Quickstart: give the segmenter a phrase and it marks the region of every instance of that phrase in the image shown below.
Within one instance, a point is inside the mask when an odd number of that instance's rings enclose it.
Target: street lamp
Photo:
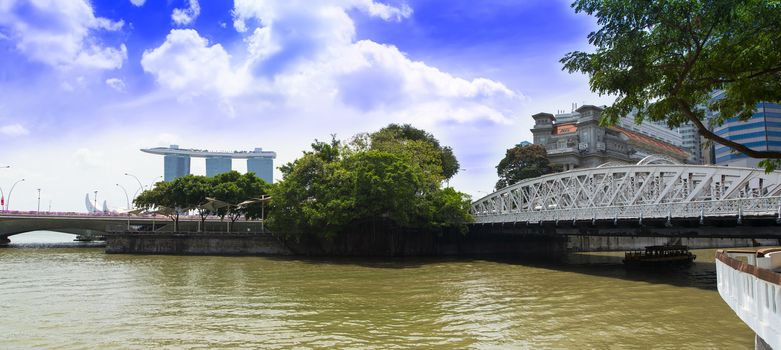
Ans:
[[[143,191],[143,185],[137,176],[134,175],[126,172],[124,175],[129,176],[135,179],[139,186],[139,189],[135,192],[133,197],[135,198],[139,192],[139,191]]]
[[[13,190],[18,183],[25,181],[25,179],[24,178],[19,180],[14,183],[9,191],[9,195],[6,201],[6,210],[9,210],[10,205],[10,201]]]
[[[37,202],[37,213],[39,216],[40,212],[40,198],[41,188],[37,188],[38,195]]]
[[[271,196],[267,196],[266,194],[262,195],[260,199],[261,201],[261,233],[265,233],[265,227],[264,229],[265,219],[265,202],[271,199]]]
[[[127,207],[128,210],[132,208],[130,208],[130,203],[128,194],[125,188],[121,185],[117,183],[116,186],[120,187],[123,191],[126,197]]]
[[[162,179],[163,177],[162,175],[160,176],[155,177],[147,188],[151,190],[154,186],[154,184],[158,182],[158,181],[155,180]]]

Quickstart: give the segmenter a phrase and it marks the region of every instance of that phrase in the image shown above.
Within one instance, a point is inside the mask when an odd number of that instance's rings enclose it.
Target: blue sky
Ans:
[[[6,193],[14,180],[27,179],[14,190],[11,209],[35,209],[39,187],[44,209],[51,200],[53,210],[83,210],[84,194],[98,189],[100,201],[107,200],[110,207],[125,207],[125,198],[117,183],[135,192],[135,180],[122,174],[128,171],[149,182],[162,173],[162,158],[139,152],[138,148],[178,144],[184,147],[215,149],[249,149],[260,147],[278,152],[277,165],[294,160],[315,138],[326,139],[333,133],[344,140],[359,132],[375,130],[389,123],[410,123],[434,133],[443,143],[453,147],[463,169],[450,184],[474,196],[482,196],[496,182],[495,165],[511,145],[530,138],[531,114],[568,108],[572,102],[602,104],[610,100],[590,93],[586,77],[564,73],[558,61],[567,51],[588,49],[586,35],[595,28],[594,19],[573,13],[567,0],[486,0],[482,1],[398,0],[245,0],[225,1],[183,0],[0,0],[0,164],[13,167],[0,170],[0,188]],[[193,172],[203,173],[203,160],[193,160]]]

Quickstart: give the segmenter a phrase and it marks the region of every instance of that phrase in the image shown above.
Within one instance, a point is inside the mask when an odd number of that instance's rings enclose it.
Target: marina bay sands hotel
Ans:
[[[273,182],[273,161],[276,157],[276,153],[271,151],[263,151],[262,148],[256,148],[252,151],[212,151],[196,149],[182,149],[177,145],[171,145],[168,147],[161,147],[141,149],[142,152],[161,155],[164,155],[164,181],[171,181],[178,177],[180,177],[190,174],[190,161],[193,157],[206,159],[206,176],[211,177],[232,170],[232,159],[247,159],[247,172],[253,172],[269,184]]]

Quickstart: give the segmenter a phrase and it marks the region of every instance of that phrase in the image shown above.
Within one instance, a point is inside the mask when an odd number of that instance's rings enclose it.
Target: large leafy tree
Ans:
[[[387,151],[395,153],[402,152],[407,152],[410,156],[427,157],[427,159],[419,159],[414,163],[439,168],[437,175],[445,180],[451,179],[459,170],[459,164],[450,147],[440,145],[439,141],[431,134],[424,130],[415,128],[408,124],[401,125],[395,124],[390,124],[380,130],[369,135],[371,149]]]
[[[323,237],[330,237],[365,224],[390,223],[403,227],[431,228],[462,227],[472,219],[468,212],[469,197],[450,188],[440,189],[441,182],[444,178],[441,162],[441,150],[425,140],[393,139],[389,137],[377,142],[371,139],[368,134],[361,134],[348,146],[333,138],[330,143],[316,141],[312,146],[312,151],[304,152],[304,156],[281,167],[284,179],[274,186],[268,224],[280,233],[297,236],[308,232]]]
[[[765,158],[764,165],[770,170],[779,164],[781,152],[754,150],[741,143],[724,138],[709,130],[705,120],[705,108],[721,112],[711,123],[719,125],[729,118],[736,117],[744,121],[751,117],[756,105],[763,101],[781,101],[781,0],[577,0],[572,5],[576,11],[596,16],[600,28],[588,36],[589,42],[596,47],[594,52],[570,52],[561,61],[567,71],[589,74],[591,89],[601,94],[616,95],[616,102],[603,111],[603,123],[612,124],[621,116],[637,109],[637,120],[666,121],[669,126],[674,127],[689,122],[696,126],[703,137],[755,158]],[[724,98],[712,99],[713,91],[723,90]]]
[[[561,171],[561,167],[556,164],[551,164],[547,156],[546,149],[541,145],[532,145],[524,146],[519,145],[507,150],[505,156],[496,167],[499,179],[495,187],[497,190],[514,184],[524,179],[536,177],[554,172]]]
[[[250,206],[239,206],[242,202],[259,198],[269,192],[269,185],[263,180],[251,172],[241,174],[236,171],[230,171],[216,175],[211,179],[212,187],[210,192],[212,197],[229,205],[218,209],[215,214],[223,220],[226,216],[232,222],[234,222],[244,215],[245,218],[254,217],[258,217],[256,210],[260,203],[254,204]]]
[[[186,197],[180,187],[174,186],[174,182],[158,182],[152,189],[144,191],[133,200],[136,207],[149,210],[154,209],[171,219],[174,223],[174,230],[178,232],[179,217],[183,208],[187,207]]]

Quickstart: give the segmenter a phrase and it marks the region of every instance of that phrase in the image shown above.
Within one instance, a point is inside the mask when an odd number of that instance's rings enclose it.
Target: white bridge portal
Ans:
[[[767,173],[762,170],[746,168],[676,164],[663,158],[650,156],[635,165],[620,165],[606,164],[597,168],[577,169],[525,180],[497,191],[474,202],[471,211],[476,223],[533,223],[569,221],[603,220],[685,218],[735,217],[738,221],[747,216],[774,216],[781,219],[781,171]]]

